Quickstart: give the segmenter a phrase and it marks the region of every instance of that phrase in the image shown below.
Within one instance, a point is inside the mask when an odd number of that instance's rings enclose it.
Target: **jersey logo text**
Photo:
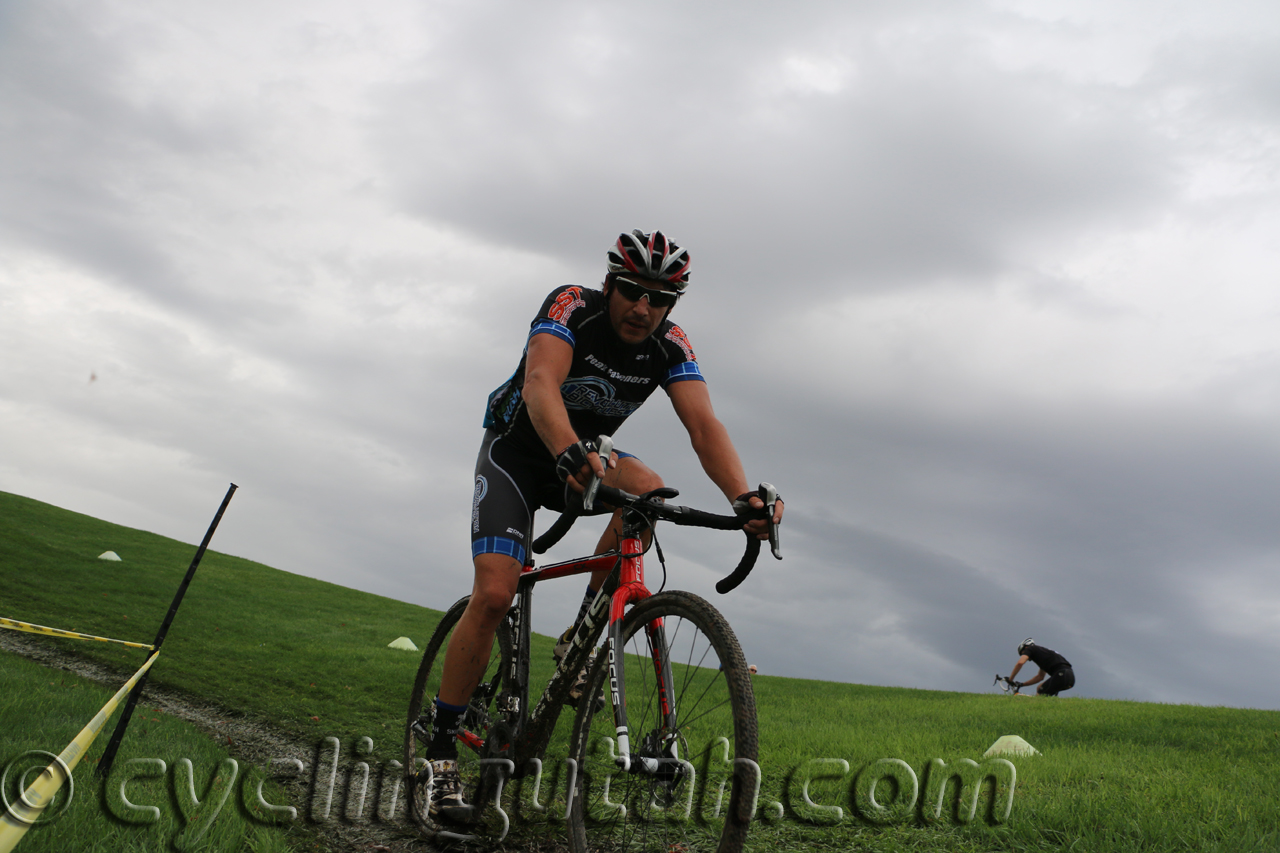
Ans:
[[[587,305],[582,298],[582,289],[577,286],[571,286],[557,296],[547,313],[549,318],[562,325],[567,325],[572,312],[578,308]]]
[[[472,529],[473,533],[478,532],[479,528],[479,510],[480,504],[486,495],[488,487],[487,480],[482,474],[476,477],[473,498],[472,523]]]
[[[570,377],[561,387],[561,394],[566,408],[572,410],[584,410],[592,412],[603,417],[625,419],[638,409],[641,403],[615,399],[615,388],[603,378],[589,377]]]
[[[665,338],[677,344],[684,352],[688,360],[692,361],[696,361],[696,357],[686,336],[682,329],[678,326],[674,326],[666,333]]]

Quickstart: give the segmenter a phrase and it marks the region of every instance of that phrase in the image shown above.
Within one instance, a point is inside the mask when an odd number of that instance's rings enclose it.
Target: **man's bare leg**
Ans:
[[[511,607],[522,567],[518,561],[501,554],[481,554],[474,559],[475,578],[471,598],[451,637],[445,656],[439,698],[441,702],[454,706],[466,705],[484,673],[498,624]],[[662,486],[661,478],[635,457],[622,457],[616,468],[608,469],[604,483],[637,495]],[[615,511],[608,526],[599,540],[595,553],[602,553],[616,547],[621,537],[621,511]],[[609,574],[609,569],[591,573],[590,586],[598,591]]]
[[[457,706],[466,705],[484,673],[491,651],[497,627],[512,605],[522,567],[518,561],[506,555],[496,554],[482,554],[474,558],[475,578],[471,598],[451,637],[445,654],[439,698],[443,702]]]
[[[466,821],[472,818],[474,809],[465,802],[462,780],[458,773],[456,735],[467,704],[487,666],[497,626],[511,605],[521,570],[519,562],[506,555],[484,554],[474,558],[475,577],[471,597],[450,638],[445,654],[439,693],[435,699],[435,721],[425,757],[429,760],[435,788],[429,811],[433,819]]]

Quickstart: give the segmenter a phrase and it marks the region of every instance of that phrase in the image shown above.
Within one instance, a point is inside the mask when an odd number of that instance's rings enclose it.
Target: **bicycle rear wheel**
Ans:
[[[410,696],[404,742],[404,767],[408,813],[413,823],[426,835],[433,838],[442,832],[457,834],[483,833],[483,827],[477,824],[461,825],[437,822],[428,815],[429,791],[423,771],[425,753],[434,729],[435,707],[434,700],[438,693],[448,643],[470,599],[468,595],[455,603],[439,623],[424,652]],[[475,807],[478,815],[489,798],[482,779],[480,762],[488,735],[502,721],[494,702],[510,669],[513,650],[513,631],[509,617],[504,617],[498,628],[485,670],[461,720],[458,741],[458,767],[463,781],[466,801]]]
[[[713,850],[724,853],[741,851],[755,805],[759,782],[756,712],[748,668],[736,638],[723,616],[705,600],[693,594],[673,591],[651,596],[632,609],[622,623],[623,648],[617,650],[618,674],[623,685],[633,767],[649,759],[647,772],[621,771],[614,760],[618,734],[609,704],[597,714],[591,701],[580,704],[570,744],[570,756],[578,762],[579,775],[569,813],[570,844],[575,853],[590,851]],[[600,655],[591,677],[589,697],[609,684],[608,655]],[[660,660],[670,661],[670,690],[661,690]]]

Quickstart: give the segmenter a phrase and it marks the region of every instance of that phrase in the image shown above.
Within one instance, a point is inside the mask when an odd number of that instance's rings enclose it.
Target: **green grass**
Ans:
[[[186,757],[194,770],[194,789],[205,810],[200,813],[180,785],[174,785],[174,767],[164,776],[128,779],[126,792],[129,803],[155,806],[159,813],[153,818],[128,808],[118,795],[123,773],[115,773],[104,782],[93,772],[112,730],[114,719],[100,733],[72,775],[74,792],[69,798],[66,784],[40,821],[27,831],[16,849],[22,853],[154,851],[176,848],[220,853],[247,850],[257,853],[284,853],[301,848],[298,833],[274,825],[270,815],[258,808],[246,809],[241,793],[244,784],[255,785],[258,778],[251,767],[238,767],[230,798],[214,813],[209,809],[224,787],[210,784],[227,755],[209,735],[144,703],[135,710],[130,735],[117,756],[115,768],[127,772],[130,760],[157,756]],[[23,769],[46,766],[50,759],[34,752],[59,754],[110,698],[115,690],[57,670],[51,670],[6,652],[0,652],[0,727],[5,733],[0,759],[11,770],[4,791],[10,803],[19,795],[17,779]],[[268,789],[268,798],[280,797],[279,789]],[[230,780],[229,767],[221,778]]]
[[[762,819],[750,832],[751,849],[907,851],[1075,850],[1080,851],[1263,851],[1280,849],[1280,811],[1273,772],[1280,754],[1280,712],[1066,698],[1055,700],[882,688],[757,676],[754,682],[761,729],[762,815],[783,803],[784,817]],[[153,681],[216,701],[240,714],[266,720],[316,745],[327,736],[339,737],[347,756],[358,738],[371,737],[374,749],[364,760],[377,768],[398,757],[403,715],[418,656],[384,648],[401,634],[423,647],[441,613],[310,579],[211,551],[206,556],[154,668]],[[72,630],[150,643],[193,554],[195,547],[0,492],[0,566],[6,585],[0,615]],[[1002,822],[990,818],[991,791],[984,792],[976,819],[966,824],[948,806],[940,820],[921,812],[930,760],[978,759],[997,736],[1019,734],[1043,755],[1016,759],[1017,780],[1011,815]],[[916,807],[880,824],[866,814],[866,797],[858,792],[878,759],[899,759],[913,769],[920,787]],[[113,667],[126,677],[142,662],[143,652],[95,643],[46,638]],[[843,808],[842,818],[804,805],[801,791],[816,759],[842,759],[850,770],[828,762],[808,789],[814,803]],[[534,684],[549,673],[551,639],[537,637]],[[882,781],[875,794],[880,801],[892,799],[892,785]],[[108,548],[123,556],[122,564],[96,560]],[[442,592],[441,610],[466,587]],[[6,735],[2,760],[14,751]]]
[[[420,607],[283,572],[211,550],[206,553],[163,646],[164,654],[153,668],[150,681],[212,699],[245,715],[267,719],[293,733],[316,740],[339,733],[373,738],[380,756],[397,757],[404,705],[418,661],[416,654],[385,648],[395,638],[408,635],[422,648],[441,614]],[[0,562],[6,576],[5,617],[118,639],[151,643],[194,554],[194,546],[0,493]],[[50,638],[85,656],[131,674],[145,659],[145,652],[115,645]],[[108,548],[121,555],[123,562],[98,561],[97,556]]]
[[[757,677],[755,690],[762,723],[762,758],[786,770],[818,757],[844,758],[851,767],[846,779],[812,783],[809,791],[814,802],[850,808],[852,779],[881,758],[900,758],[916,772],[923,801],[929,760],[977,759],[1000,735],[1019,734],[1043,755],[1011,758],[1018,775],[1011,817],[1001,825],[980,818],[966,827],[952,819],[934,823],[920,820],[919,811],[887,830],[850,814],[835,828],[819,826],[822,814],[800,807],[801,816],[752,831],[757,843],[775,834],[777,842],[843,849],[856,837],[873,850],[1047,850],[1067,848],[1092,851],[1273,850],[1280,846],[1280,815],[1273,775],[1280,749],[1280,712],[1070,698],[1044,699],[892,689]],[[765,798],[786,799],[785,775],[765,769]],[[989,811],[990,795],[984,794],[979,814]],[[803,803],[798,790],[791,790],[790,802]]]

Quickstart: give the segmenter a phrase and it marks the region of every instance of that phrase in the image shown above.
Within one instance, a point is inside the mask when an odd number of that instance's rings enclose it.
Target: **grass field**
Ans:
[[[1273,773],[1280,751],[1280,712],[1066,698],[1054,700],[883,688],[759,676],[754,680],[761,730],[761,819],[750,832],[751,849],[907,851],[1266,851],[1280,849],[1280,805]],[[337,737],[348,769],[356,743],[369,737],[362,759],[377,773],[398,757],[404,708],[418,657],[385,646],[401,634],[423,646],[441,613],[290,574],[212,551],[207,554],[151,676],[153,682],[211,699],[247,718],[262,719],[318,747],[326,737]],[[0,492],[0,616],[116,638],[150,642],[193,555],[195,547]],[[63,706],[77,690],[65,689],[10,655],[0,655],[6,697],[0,704],[1,762],[32,747],[57,752],[98,707]],[[954,784],[938,817],[933,816],[939,758],[949,766],[980,757],[997,736],[1019,734],[1043,755],[1011,758],[1017,775],[1010,814],[999,820],[1008,784],[994,795],[986,785],[973,821],[954,806]],[[123,681],[143,660],[143,652],[95,643],[47,639],[119,670]],[[251,822],[238,843],[255,850],[288,842],[285,831]],[[887,813],[872,812],[866,788],[875,771],[896,768],[898,784],[883,780],[874,791]],[[125,740],[128,750],[147,745],[171,764],[189,749],[184,742],[140,744]],[[534,681],[549,674],[551,639],[536,637]],[[10,701],[27,682],[51,710]],[[135,827],[124,827],[138,838],[134,849],[167,849]],[[191,758],[208,779],[220,758]],[[66,717],[57,733],[41,728],[45,717]],[[123,556],[122,564],[96,560],[108,548]],[[913,775],[919,792],[907,809]]]
[[[191,786],[172,784],[182,770],[165,766],[166,774],[141,774],[129,780],[126,792],[129,803],[165,805],[150,814],[126,807],[117,794],[123,777],[116,773],[103,785],[91,771],[100,757],[113,725],[113,720],[94,743],[73,775],[76,789],[69,798],[65,786],[43,819],[25,835],[16,849],[22,853],[113,853],[187,849],[226,853],[247,849],[260,853],[287,853],[306,841],[273,822],[271,815],[255,807],[249,814],[240,793],[249,778],[240,779],[240,771],[252,772],[252,768],[237,768],[235,785],[219,784],[231,778],[228,756],[206,733],[143,702],[135,712],[130,736],[117,756],[115,767],[124,769],[131,760],[164,756],[188,758],[193,774]],[[28,751],[59,752],[101,708],[115,690],[8,654],[0,667],[0,725],[5,733],[1,758],[16,773],[30,766],[46,766],[49,760]],[[11,803],[18,792],[12,784],[5,791]],[[215,810],[221,794],[230,787],[230,796]],[[268,803],[280,793],[268,789]],[[197,792],[195,799],[185,795],[189,789]]]

